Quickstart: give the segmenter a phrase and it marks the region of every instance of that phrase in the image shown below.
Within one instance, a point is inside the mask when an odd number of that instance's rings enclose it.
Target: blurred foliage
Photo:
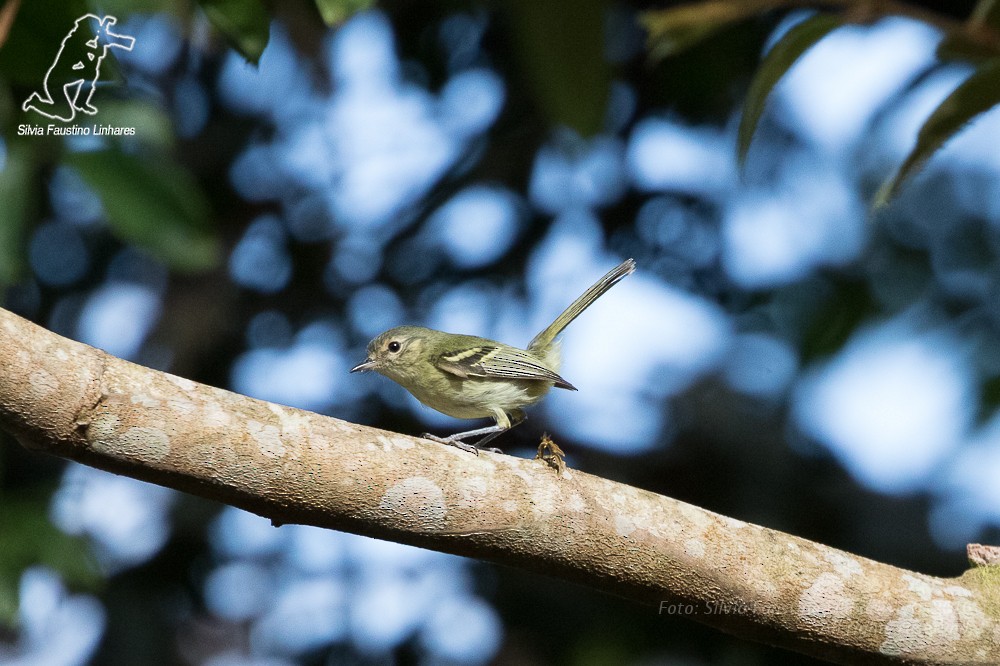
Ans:
[[[6,296],[29,316],[61,332],[73,332],[66,318],[80,309],[81,293],[99,283],[115,250],[134,244],[172,269],[161,322],[151,339],[153,349],[168,349],[170,371],[218,386],[228,386],[233,360],[244,349],[247,324],[264,309],[277,309],[298,325],[331,310],[343,314],[348,293],[316,294],[329,264],[329,246],[292,241],[295,270],[288,287],[278,295],[247,294],[215,270],[254,217],[277,207],[238,200],[227,180],[234,154],[270,130],[212,103],[211,118],[197,138],[175,137],[167,100],[117,99],[111,85],[99,100],[102,123],[137,126],[137,140],[111,140],[100,150],[79,150],[62,139],[6,141],[0,180],[0,284],[20,284]],[[636,87],[634,118],[666,110],[701,123],[725,123],[735,103],[743,102],[738,151],[744,159],[773,88],[808,49],[839,25],[877,20],[880,3],[860,3],[871,11],[860,17],[845,2],[794,25],[759,61],[765,38],[797,2],[632,3],[648,35],[646,50],[613,64],[605,56],[605,18],[617,5],[601,0],[538,2],[519,0],[491,6],[472,2],[383,3],[397,35],[408,76],[439,86],[446,68],[433,44],[440,21],[452,11],[493,12],[485,37],[492,65],[506,77],[509,98],[489,144],[476,147],[478,160],[449,175],[434,194],[410,209],[386,255],[405,256],[418,226],[446,196],[470,182],[496,182],[524,191],[537,150],[555,124],[587,137],[602,129],[613,79],[626,79]],[[705,381],[668,407],[682,431],[670,448],[628,458],[567,445],[571,466],[896,564],[932,573],[956,573],[956,557],[929,546],[927,497],[886,498],[863,490],[821,450],[799,441],[791,449],[781,409],[737,399],[721,383]],[[483,571],[481,585],[501,611],[507,634],[499,660],[511,663],[597,663],[686,659],[690,663],[814,663],[767,647],[720,639],[719,633],[559,582],[504,569]],[[169,11],[189,36],[204,14],[222,40],[256,63],[268,44],[272,14],[279,11],[299,52],[315,57],[320,31],[373,4],[368,0],[316,0],[312,2],[137,0],[42,2],[22,0],[11,35],[0,47],[0,133],[10,138],[27,118],[16,105],[41,82],[68,24],[87,11],[127,14],[134,11]],[[157,560],[110,579],[101,595],[111,618],[98,663],[127,664],[176,649],[169,632],[191,629],[169,613],[187,618],[204,605],[197,585],[212,561],[203,527],[217,506],[190,498],[175,520],[198,518],[197,525],[180,525]],[[804,362],[834,354],[862,323],[887,310],[872,291],[873,278],[829,273],[770,292],[743,294],[715,276],[699,273],[684,287],[716,299],[746,319],[782,313],[776,328],[789,336]],[[60,473],[29,452],[4,444],[19,474],[4,475],[0,490],[0,617],[9,622],[21,570],[43,562],[77,585],[94,585],[96,573],[79,540],[67,537],[47,522],[47,498],[11,480],[38,467],[52,486]],[[108,239],[93,241],[99,260],[79,286],[64,290],[34,287],[24,279],[31,230],[52,215],[45,192],[59,167],[71,167],[100,198]],[[981,2],[959,22],[941,15],[947,29],[939,54],[972,62],[977,69],[927,120],[916,147],[886,191],[890,196],[959,130],[998,101],[997,3]],[[634,219],[646,196],[631,190],[600,220],[613,248],[648,255],[640,263],[669,277],[669,259],[636,241]],[[525,226],[509,256],[471,276],[492,284],[523,272],[526,257],[548,230],[549,220],[540,215]],[[376,404],[365,420],[407,433],[422,429],[409,412]],[[431,268],[416,281],[394,283],[402,299],[416,298],[418,286],[453,279]],[[227,54],[214,42],[198,75],[211,84]],[[930,262],[923,248],[896,249],[922,276]],[[984,403],[997,405],[1000,379],[985,377]],[[683,193],[682,206],[700,213],[717,205]],[[417,660],[411,644],[400,649],[396,661]],[[168,71],[166,88],[190,72]],[[528,447],[530,437],[516,433],[510,445]],[[246,627],[227,625],[216,630],[237,633]],[[316,653],[308,663],[323,663],[327,653]]]
[[[15,495],[8,493],[0,494],[0,585],[0,624],[14,626],[17,612],[18,586],[21,574],[28,566],[45,566],[59,572],[68,584],[77,589],[96,590],[102,578],[84,539],[66,535],[50,522],[47,509],[48,493],[29,494],[22,491]]]
[[[794,26],[774,44],[758,69],[746,98],[738,136],[738,152],[741,163],[744,161],[767,99],[774,87],[807,50],[836,28],[848,22],[873,22],[888,16],[903,15],[930,21],[945,34],[937,53],[942,58],[968,60],[976,65],[977,71],[939,106],[922,127],[917,143],[896,174],[882,185],[875,198],[875,205],[884,205],[897,194],[901,185],[920,169],[933,154],[974,119],[1000,103],[1000,10],[994,0],[980,0],[965,23],[954,22],[922,10],[914,3],[912,11],[907,11],[907,4],[874,4],[863,0],[843,2],[839,13],[819,13]],[[661,58],[678,53],[710,36],[726,25],[783,8],[800,8],[802,3],[783,0],[762,0],[751,2],[731,2],[708,0],[666,9],[651,10],[643,15],[642,22],[649,32],[649,50],[652,57]]]
[[[827,299],[821,299],[819,312],[815,314],[803,340],[801,351],[804,362],[831,355],[843,346],[860,325],[877,314],[878,309],[866,282],[861,280],[838,280],[833,283],[833,291]]]
[[[648,35],[649,57],[659,59],[676,55],[696,45],[725,27],[754,18],[766,10],[759,3],[745,2],[713,2],[711,3],[690,3],[664,9],[654,9],[641,14],[639,18]]]
[[[58,47],[66,35],[68,28],[73,26],[76,19],[94,10],[83,0],[68,0],[61,3],[21,2],[6,41],[0,45],[0,75],[6,83],[34,87],[44,79]],[[78,46],[75,51],[67,51],[64,57],[79,59],[86,57]],[[106,62],[107,69],[103,76],[112,77],[116,70],[114,62]],[[50,49],[37,47],[43,45],[52,45]]]
[[[738,133],[738,155],[741,164],[745,163],[752,139],[765,106],[768,97],[774,87],[808,49],[832,31],[843,24],[842,20],[838,15],[819,14],[801,22],[790,29],[767,54],[760,66],[748,91]]]
[[[969,20],[970,27],[987,29],[1000,31],[1000,4],[995,0],[979,0],[976,6],[971,13]]]
[[[349,18],[356,13],[374,6],[374,0],[316,0],[316,6],[324,22],[328,26],[336,26]]]
[[[268,42],[270,16],[260,0],[199,0],[199,4],[215,28],[224,35],[233,47],[251,63],[257,64]]]
[[[209,199],[183,165],[174,164],[169,154],[174,141],[170,121],[157,106],[138,100],[102,100],[102,123],[137,128],[135,141],[116,141],[99,154],[65,150],[64,141],[32,141],[34,151],[26,151],[16,143],[9,145],[5,168],[0,174],[0,192],[6,205],[0,229],[0,284],[12,284],[23,275],[25,250],[35,212],[43,210],[39,180],[58,164],[73,166],[101,198],[109,228],[125,243],[133,243],[149,250],[175,270],[200,271],[215,267],[219,258],[219,241]],[[38,124],[39,116],[20,111],[15,102],[40,87],[69,26],[86,13],[121,15],[146,11],[165,11],[190,24],[198,19],[195,11],[198,6],[220,35],[249,62],[257,63],[268,42],[272,7],[258,0],[190,0],[113,0],[109,2],[71,0],[57,3],[37,2],[7,3],[4,8],[15,13],[9,34],[0,36],[0,129],[9,137],[20,124]],[[317,0],[316,9],[330,26],[370,6],[369,0]],[[101,65],[102,82],[121,81],[113,49]],[[61,58],[82,60],[85,56],[78,46],[76,51],[66,51]],[[120,188],[119,169],[125,169],[134,175]],[[133,156],[136,144],[142,144],[143,158]],[[62,81],[52,80],[48,85],[60,89]],[[39,143],[46,143],[46,150],[39,150]],[[82,28],[92,32],[88,22]]]
[[[208,230],[208,203],[188,171],[160,157],[154,160],[113,150],[67,153],[64,162],[78,171],[85,181],[100,197],[108,226],[122,239],[148,249],[177,270],[185,271],[202,270],[214,266],[218,260],[219,250],[217,240]],[[129,174],[123,181],[122,174]]]
[[[38,185],[35,172],[35,160],[33,152],[22,142],[16,142],[8,145],[5,167],[0,173],[0,199],[3,203],[4,217],[0,224],[0,285],[13,283],[22,273],[24,262],[24,248],[30,222],[35,216],[36,189]]]
[[[946,98],[934,111],[921,127],[915,147],[894,176],[885,183],[876,196],[876,205],[884,205],[896,195],[902,184],[916,172],[950,139],[970,123],[977,116],[989,110],[1000,103],[1000,57],[978,65],[975,72]]]
[[[592,136],[603,128],[611,80],[611,68],[604,56],[605,21],[610,5],[604,0],[553,0],[545,3],[532,0],[512,0],[506,4],[507,14],[517,46],[516,51],[527,77],[532,83],[540,106],[553,123],[561,123],[575,130],[582,136]],[[551,30],[558,24],[559,30]]]

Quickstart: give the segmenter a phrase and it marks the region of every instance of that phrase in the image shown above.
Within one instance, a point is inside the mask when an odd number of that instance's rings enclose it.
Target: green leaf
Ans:
[[[342,23],[355,14],[370,8],[374,4],[374,0],[315,0],[316,6],[325,24],[330,27],[338,25]]]
[[[984,424],[994,413],[1000,406],[1000,377],[989,377],[983,381],[980,389],[981,401],[981,407],[980,412],[977,416],[979,422]]]
[[[78,170],[83,179],[100,197],[109,226],[123,240],[144,247],[176,269],[183,271],[196,271],[208,269],[216,265],[219,254],[219,244],[209,225],[209,208],[206,198],[188,172],[165,157],[141,159],[112,149],[98,152],[70,153],[65,158],[65,163]]]
[[[28,224],[34,213],[36,189],[36,166],[32,156],[32,152],[23,141],[12,141],[8,146],[6,157],[0,157],[0,206],[3,212],[0,216],[0,286],[11,284],[19,278],[24,267],[25,246]]]
[[[1000,3],[996,0],[980,0],[975,7],[970,15],[968,24],[973,27],[983,27],[995,30],[1000,30]]]
[[[542,109],[552,121],[566,125],[584,136],[591,136],[602,130],[610,92],[611,69],[604,56],[604,24],[608,9],[608,0],[512,0],[505,5],[517,45],[516,51]]]
[[[141,139],[143,145],[168,150],[175,144],[174,125],[163,105],[140,100],[111,98],[101,102],[100,112],[97,117],[102,125],[109,125],[119,127],[135,127],[135,135]]]
[[[1000,59],[995,59],[981,67],[960,85],[935,109],[919,131],[916,144],[895,175],[884,183],[876,196],[876,206],[886,205],[898,192],[901,186],[907,179],[920,170],[929,158],[976,117],[1000,103]]]
[[[88,13],[88,9],[83,0],[67,0],[53,3],[22,1],[7,39],[0,51],[0,76],[17,85],[30,86],[40,86],[61,48],[63,40],[78,18]],[[78,41],[70,40],[59,58],[74,61],[86,58],[86,51]],[[59,79],[57,72],[49,82],[54,88],[64,82]],[[90,36],[94,34],[87,22],[83,28]]]
[[[857,331],[860,325],[874,315],[876,311],[875,303],[866,283],[862,281],[846,281],[835,284],[836,290],[822,306],[814,324],[810,326],[803,341],[801,351],[804,363],[819,358],[829,357],[842,348],[853,333]]]
[[[792,27],[772,48],[763,60],[750,86],[738,131],[738,158],[741,165],[745,162],[753,136],[770,94],[774,87],[806,51],[843,23],[842,17],[830,14],[818,14]]]
[[[639,16],[639,23],[646,29],[650,58],[661,59],[682,52],[711,36],[726,26],[755,16],[771,9],[754,3],[699,3],[642,12]]]
[[[3,546],[0,550],[0,624],[12,625],[16,618],[19,577],[28,566],[44,565],[58,572],[69,584],[94,590],[101,579],[97,567],[84,540],[67,535],[52,525],[47,516],[47,501],[43,499],[16,499],[6,496],[0,498],[0,542]]]
[[[172,13],[180,15],[186,10],[186,3],[181,3],[176,0],[87,0],[92,12],[100,15],[109,14],[117,17],[123,21],[125,16],[136,13]]]
[[[948,32],[938,45],[935,52],[936,57],[943,61],[956,61],[978,63],[995,58],[998,54],[998,50],[991,44],[975,38],[965,29],[957,29]]]
[[[993,39],[989,39],[987,33],[1000,33],[1000,3],[996,0],[980,0],[974,8],[965,24],[948,32],[939,44],[936,50],[937,57],[943,60],[961,60],[978,62],[998,56]]]
[[[268,42],[270,17],[260,0],[199,0],[200,5],[212,24],[224,35],[232,46],[251,63],[257,64]]]

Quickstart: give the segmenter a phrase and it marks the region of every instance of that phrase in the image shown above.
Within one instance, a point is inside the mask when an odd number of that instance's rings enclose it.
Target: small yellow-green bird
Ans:
[[[628,259],[605,275],[578,298],[546,328],[533,338],[525,350],[480,337],[448,333],[417,326],[400,326],[381,333],[367,345],[367,360],[352,368],[350,372],[373,370],[397,382],[424,404],[450,416],[466,419],[493,417],[496,425],[442,437],[424,434],[427,438],[474,452],[499,435],[525,420],[522,408],[540,401],[553,386],[571,390],[577,389],[558,374],[560,359],[559,343],[556,338],[564,328],[610,288],[635,270],[635,260]],[[475,445],[463,441],[475,437],[482,437]]]

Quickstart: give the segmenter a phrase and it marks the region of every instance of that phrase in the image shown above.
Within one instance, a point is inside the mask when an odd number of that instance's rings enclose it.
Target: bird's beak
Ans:
[[[375,361],[369,358],[363,362],[357,365],[350,370],[350,373],[358,372],[362,372],[366,371],[373,370],[375,366]]]

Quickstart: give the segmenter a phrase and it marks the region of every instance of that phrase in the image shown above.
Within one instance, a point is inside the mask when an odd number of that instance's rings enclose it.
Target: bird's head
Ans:
[[[349,372],[375,371],[397,381],[416,371],[422,359],[422,354],[427,349],[428,336],[433,333],[430,329],[413,326],[401,326],[382,332],[367,345],[367,359],[353,368]]]

